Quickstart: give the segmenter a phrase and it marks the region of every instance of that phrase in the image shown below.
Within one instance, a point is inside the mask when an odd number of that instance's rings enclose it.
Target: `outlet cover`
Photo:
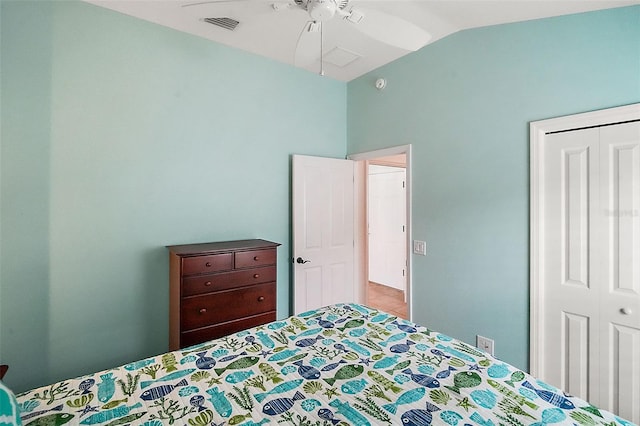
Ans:
[[[476,346],[480,349],[488,353],[493,356],[494,354],[494,341],[491,339],[478,335],[477,336],[477,342]]]

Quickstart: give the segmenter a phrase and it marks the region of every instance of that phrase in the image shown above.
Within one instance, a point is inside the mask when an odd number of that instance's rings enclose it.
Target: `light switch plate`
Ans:
[[[426,242],[424,241],[414,240],[413,243],[413,252],[416,254],[425,256],[426,254]]]

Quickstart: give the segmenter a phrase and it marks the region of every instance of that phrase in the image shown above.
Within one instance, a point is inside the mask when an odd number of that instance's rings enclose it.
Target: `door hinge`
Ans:
[[[402,274],[403,278],[405,275],[405,271],[403,268]]]
[[[405,227],[403,224],[402,228],[402,232],[405,232]]]
[[[405,181],[403,181],[402,184],[402,188],[405,188]]]

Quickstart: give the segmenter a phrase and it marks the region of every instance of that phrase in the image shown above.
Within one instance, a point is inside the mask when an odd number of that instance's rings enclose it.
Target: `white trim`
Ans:
[[[411,144],[405,145],[390,147],[377,150],[359,153],[351,154],[347,156],[348,159],[356,161],[369,160],[377,158],[402,154],[407,154],[407,161],[410,155],[411,149]],[[409,166],[407,163],[407,167]]]
[[[393,155],[406,154],[406,204],[407,223],[406,227],[407,245],[407,285],[408,291],[406,295],[407,301],[409,321],[413,318],[413,310],[412,295],[413,291],[412,274],[412,267],[413,263],[411,246],[412,230],[412,175],[411,171],[412,165],[412,147],[410,143],[406,145],[397,146],[377,150],[353,154],[347,156],[348,159],[356,161],[363,161]],[[356,241],[356,251],[365,249],[361,242]],[[356,188],[364,186],[364,182],[360,182],[356,179]],[[365,225],[356,222],[356,232]],[[356,221],[361,218],[356,214]],[[356,178],[360,175],[356,174]]]
[[[367,179],[366,175],[367,171],[367,166],[366,161],[353,161],[354,167],[354,282],[357,283],[356,293],[358,302],[362,304],[366,304],[367,296],[367,290],[366,283],[368,276],[368,259],[366,255],[367,231],[363,222],[366,222],[367,191],[366,185]]]
[[[630,105],[537,121],[530,123],[530,351],[529,371],[534,376],[540,376],[541,363],[544,346],[540,339],[540,329],[539,324],[541,316],[541,274],[544,270],[543,255],[544,220],[541,214],[544,210],[543,199],[541,192],[543,187],[544,165],[542,161],[544,157],[544,143],[548,133],[616,123],[640,119],[640,103]]]

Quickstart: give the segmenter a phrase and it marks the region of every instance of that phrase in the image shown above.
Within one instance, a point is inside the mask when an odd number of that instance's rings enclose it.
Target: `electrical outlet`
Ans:
[[[488,353],[493,356],[494,354],[494,340],[478,335],[477,336],[477,341],[476,346],[480,349]]]
[[[416,254],[425,256],[426,254],[426,242],[424,241],[414,240],[413,243],[413,252]]]

